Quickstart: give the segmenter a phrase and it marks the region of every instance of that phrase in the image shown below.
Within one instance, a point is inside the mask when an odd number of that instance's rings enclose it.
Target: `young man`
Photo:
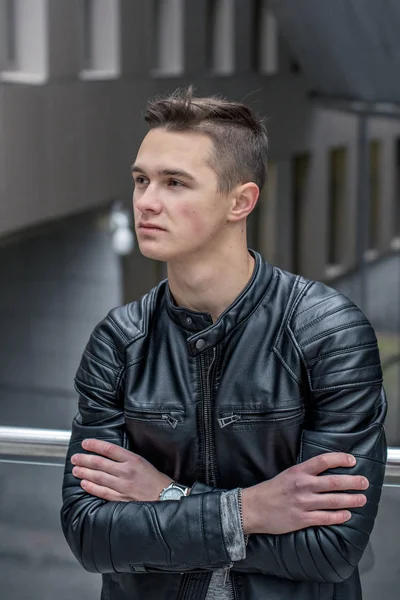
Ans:
[[[103,573],[103,600],[279,600],[360,600],[361,594],[357,565],[367,544],[376,516],[384,475],[386,448],[383,426],[386,404],[376,338],[368,320],[350,300],[324,285],[278,270],[246,247],[246,220],[255,206],[265,179],[267,136],[263,123],[245,105],[216,98],[194,98],[191,89],[149,103],[145,117],[151,129],[142,142],[132,172],[134,183],[133,204],[138,245],[145,256],[168,263],[168,278],[139,301],[115,309],[96,327],[87,346],[75,379],[80,401],[66,463],[63,493],[62,522],[64,534],[75,555],[86,570]]]

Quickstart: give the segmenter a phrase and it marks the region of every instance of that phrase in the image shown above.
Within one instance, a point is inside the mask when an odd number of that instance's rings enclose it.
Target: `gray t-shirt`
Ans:
[[[246,558],[246,544],[241,521],[239,503],[239,489],[235,489],[221,494],[221,503],[222,525],[223,533],[227,550],[233,564],[236,561]],[[225,569],[218,569],[213,572],[207,593],[206,600],[232,600],[231,584],[229,576],[229,568]]]

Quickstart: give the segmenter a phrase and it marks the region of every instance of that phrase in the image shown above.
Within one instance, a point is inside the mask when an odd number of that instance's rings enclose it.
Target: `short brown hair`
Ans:
[[[263,119],[259,118],[250,108],[243,104],[219,96],[195,97],[192,86],[185,89],[179,89],[170,95],[153,99],[148,102],[144,118],[151,128],[164,128],[169,131],[194,131],[207,135],[212,139],[214,146],[213,154],[210,158],[210,165],[218,175],[220,193],[228,193],[238,185],[252,181],[257,184],[261,191],[266,179],[266,160],[268,145],[267,131]]]

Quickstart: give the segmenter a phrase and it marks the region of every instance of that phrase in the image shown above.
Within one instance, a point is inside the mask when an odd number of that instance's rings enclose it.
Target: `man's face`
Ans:
[[[133,197],[135,227],[140,250],[145,257],[168,262],[193,257],[217,248],[224,230],[228,223],[227,218],[231,199],[219,193],[217,176],[208,163],[213,147],[212,142],[208,136],[192,132],[171,132],[161,129],[153,129],[144,138],[132,169],[135,186]]]

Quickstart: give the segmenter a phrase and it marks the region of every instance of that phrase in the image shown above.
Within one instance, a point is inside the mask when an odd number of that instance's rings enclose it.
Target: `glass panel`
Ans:
[[[85,571],[75,558],[66,543],[61,530],[59,514],[61,503],[61,491],[63,468],[0,463],[0,582],[1,598],[5,600],[53,600],[83,600],[100,598],[101,577]]]

